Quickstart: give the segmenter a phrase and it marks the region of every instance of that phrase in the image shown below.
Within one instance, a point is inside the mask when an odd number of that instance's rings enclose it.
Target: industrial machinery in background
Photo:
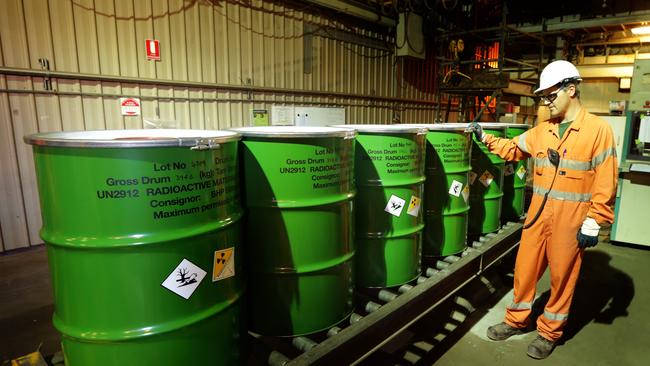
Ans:
[[[650,60],[637,59],[634,64],[634,68],[622,150],[621,163],[619,169],[619,179],[615,209],[615,221],[612,227],[611,240],[620,242],[650,246],[650,227],[646,224],[642,214],[650,205]]]

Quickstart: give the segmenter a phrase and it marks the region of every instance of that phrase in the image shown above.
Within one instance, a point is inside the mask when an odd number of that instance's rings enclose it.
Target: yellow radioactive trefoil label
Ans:
[[[214,259],[212,277],[212,281],[214,282],[225,279],[231,277],[235,275],[235,264],[234,266],[235,258],[234,247],[220,250],[214,252]]]

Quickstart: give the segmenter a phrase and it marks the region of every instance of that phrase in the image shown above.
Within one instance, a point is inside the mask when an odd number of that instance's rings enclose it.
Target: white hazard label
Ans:
[[[421,200],[419,197],[415,196],[411,196],[408,209],[407,210],[407,214],[413,216],[417,217],[418,215],[421,204]]]
[[[232,247],[227,249],[216,251],[214,253],[214,261],[213,266],[212,281],[215,282],[227,278],[231,277],[235,275],[234,256],[234,248]]]
[[[517,171],[517,173],[518,177],[522,180],[524,179],[526,172],[526,170],[524,166],[522,165]]]
[[[453,180],[451,185],[450,187],[449,194],[450,194],[456,197],[460,197],[462,191],[463,185],[461,182],[454,180]]]
[[[385,211],[397,217],[399,217],[400,216],[406,202],[405,200],[401,198],[394,195],[391,195],[391,196],[385,208]]]
[[[514,168],[514,164],[506,164],[505,168],[504,169],[504,174],[505,176],[509,176],[515,173]]]
[[[471,171],[469,173],[469,178],[470,184],[473,184],[475,181],[478,175],[475,172]]]
[[[468,201],[468,199],[470,194],[470,190],[469,185],[466,185],[462,191],[461,193],[466,204]]]
[[[486,187],[487,187],[491,184],[494,179],[494,177],[490,172],[486,170],[481,176],[479,179],[480,182]]]
[[[205,276],[207,272],[186,259],[183,259],[182,261],[164,281],[161,285],[180,296],[186,299],[190,297],[199,285]]]

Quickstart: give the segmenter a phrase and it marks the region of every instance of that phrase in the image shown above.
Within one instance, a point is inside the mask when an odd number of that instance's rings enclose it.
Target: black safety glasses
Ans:
[[[563,90],[565,88],[559,88],[559,89],[547,95],[541,95],[540,93],[539,97],[542,102],[552,103],[557,97],[559,92]]]

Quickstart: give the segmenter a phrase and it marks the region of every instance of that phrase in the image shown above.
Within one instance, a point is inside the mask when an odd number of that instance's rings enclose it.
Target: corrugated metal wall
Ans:
[[[312,7],[301,9],[285,7],[281,1],[153,0],[1,0],[0,5],[0,242],[0,252],[41,243],[38,233],[41,222],[31,147],[23,143],[23,135],[45,131],[142,128],[150,121],[169,127],[201,129],[222,129],[249,124],[251,108],[269,108],[273,104],[336,105],[345,107],[348,123],[389,123],[397,118],[405,123],[433,121],[435,113],[433,104],[434,61],[407,61],[393,56],[393,52],[350,41],[314,35],[305,40],[304,25],[314,25],[320,30],[334,30],[383,41],[391,47],[392,39],[365,29],[349,27],[325,16]],[[123,96],[134,96],[142,99],[142,117],[120,115],[119,100]],[[162,61],[147,61],[144,39],[159,39]],[[41,71],[47,69],[45,59],[50,71],[67,73],[48,78],[45,74],[15,73],[17,69]],[[308,91],[330,92],[335,94],[312,93]]]

